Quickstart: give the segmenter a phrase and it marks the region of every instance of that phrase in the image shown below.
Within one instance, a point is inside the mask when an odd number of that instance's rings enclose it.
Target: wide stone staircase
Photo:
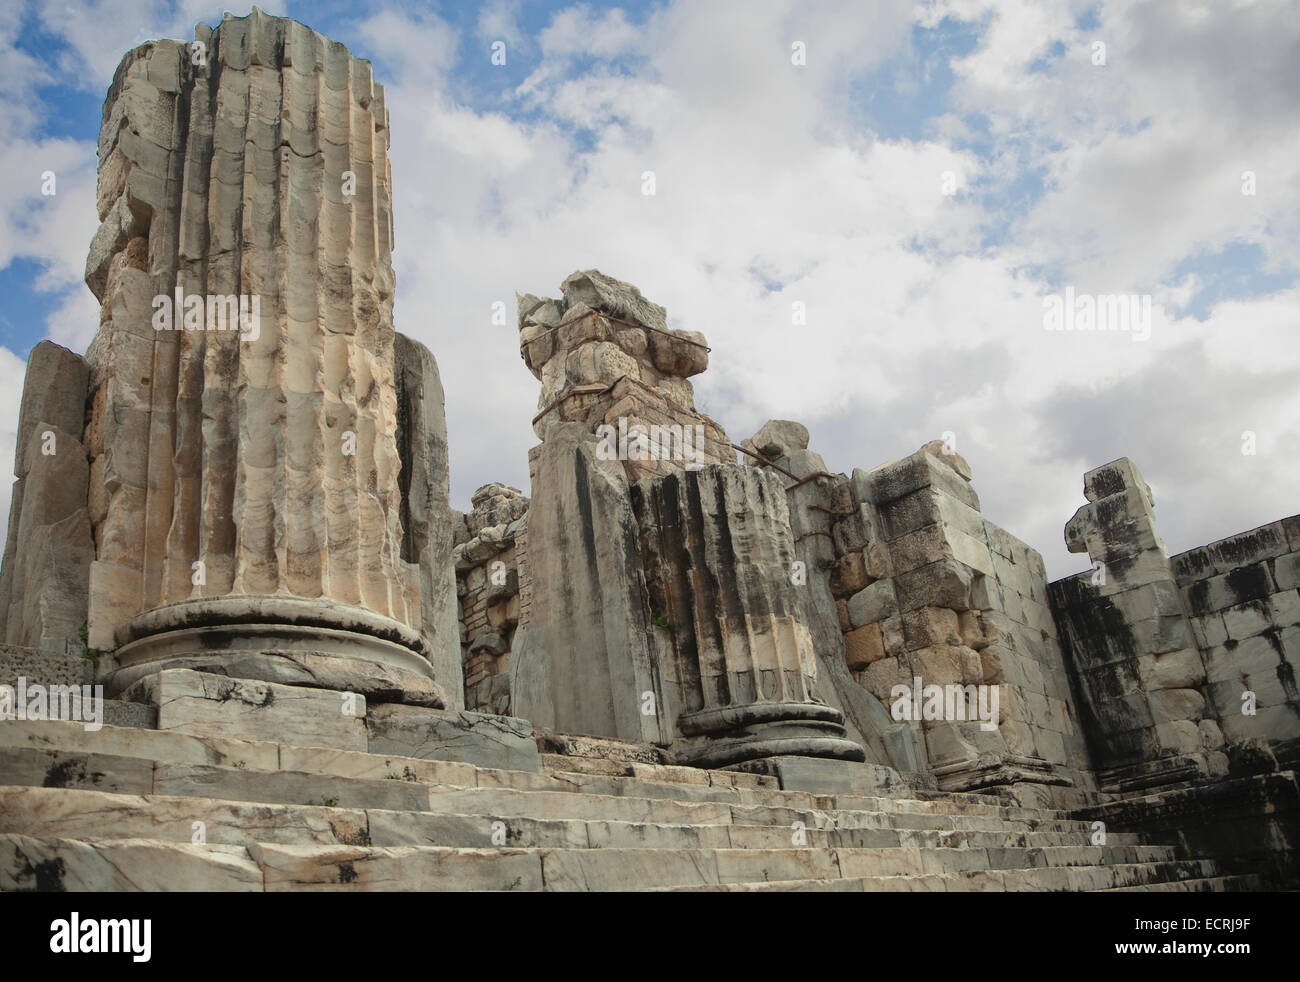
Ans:
[[[1103,846],[1090,845],[1091,826],[1048,811],[1012,807],[985,796],[876,797],[783,790],[767,775],[543,754],[537,772],[351,750],[106,725],[92,733],[76,722],[0,720],[0,890],[500,890],[846,890],[850,891],[1199,890],[1255,889],[1253,877],[1220,877],[1211,861],[1176,858],[1171,847],[1141,843],[1135,834],[1112,830]]]

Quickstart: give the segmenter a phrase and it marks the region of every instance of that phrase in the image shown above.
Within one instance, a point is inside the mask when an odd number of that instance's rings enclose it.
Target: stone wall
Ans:
[[[472,497],[472,511],[462,516],[456,528],[456,544],[453,550],[459,600],[463,684],[466,709],[510,715],[509,672],[512,642],[521,617],[521,560],[525,554],[528,500],[519,490],[496,483],[479,488]]]
[[[805,535],[823,535],[828,583],[843,641],[844,658],[854,679],[887,708],[896,685],[998,685],[999,727],[985,731],[976,723],[946,719],[910,722],[923,747],[925,769],[945,788],[964,789],[997,784],[1038,785],[1023,792],[1065,803],[1092,789],[1087,748],[1079,728],[1055,626],[1048,607],[1045,569],[1040,555],[981,516],[966,461],[935,442],[901,461],[844,476],[823,477],[828,503],[802,503],[828,516],[828,533],[810,530]],[[774,420],[743,446],[780,467],[793,463],[807,441],[807,432],[797,424]],[[803,432],[791,438],[792,426]]]
[[[1295,516],[1173,556],[1171,564],[1197,648],[1204,654],[1206,713],[1217,719],[1231,761],[1250,755],[1250,745],[1265,740],[1279,761],[1288,765],[1300,760],[1300,692],[1297,688],[1300,653],[1300,516]],[[1243,713],[1243,693],[1253,693],[1254,714]]]
[[[1093,569],[1051,584],[1052,602],[1066,640],[1102,787],[1121,791],[1276,768],[1295,759],[1300,730],[1300,697],[1294,684],[1300,659],[1300,556],[1300,519],[1291,518],[1169,558],[1157,533],[1151,491],[1132,462],[1123,458],[1087,473],[1084,483],[1087,502],[1065,528],[1070,551],[1089,553]]]
[[[625,467],[629,481],[713,462],[735,463],[737,457],[723,428],[695,409],[693,388],[688,378],[707,369],[709,351],[702,334],[668,329],[664,308],[645,299],[635,287],[591,270],[572,273],[561,285],[562,299],[541,299],[528,293],[518,296],[520,352],[528,368],[542,383],[533,429],[542,439],[552,422],[579,421],[604,430]]]

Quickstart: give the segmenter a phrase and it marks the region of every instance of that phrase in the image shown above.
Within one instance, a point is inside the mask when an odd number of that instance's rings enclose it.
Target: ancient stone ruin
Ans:
[[[479,488],[466,515],[451,509],[442,386],[433,352],[395,331],[387,111],[369,64],[299,23],[254,12],[182,41],[150,41],[125,55],[107,96],[99,142],[99,220],[85,275],[102,308],[98,333],[83,356],[45,341],[32,350],[23,398],[0,590],[0,889],[514,889],[1219,890],[1299,883],[1300,515],[1171,558],[1157,536],[1151,490],[1126,458],[1090,470],[1065,540],[1093,569],[1049,584],[1040,553],[983,517],[967,462],[936,440],[901,461],[831,474],[802,424],[775,419],[740,444],[696,407],[691,379],[709,368],[706,338],[669,328],[665,309],[598,269],[573,272],[554,297],[518,296],[519,354],[540,385],[527,492],[498,483]]]

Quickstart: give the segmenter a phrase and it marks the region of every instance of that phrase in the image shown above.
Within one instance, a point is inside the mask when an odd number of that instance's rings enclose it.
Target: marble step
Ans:
[[[155,762],[142,758],[23,747],[0,747],[0,781],[13,785],[69,787],[139,795],[158,794],[270,803],[351,807],[513,817],[602,819],[618,821],[706,824],[784,825],[793,829],[798,822],[806,828],[850,827],[930,828],[969,831],[1082,831],[1091,827],[1085,822],[1059,819],[997,818],[990,816],[786,807],[622,795],[432,785],[391,776],[384,780],[287,770],[269,771],[233,766]],[[736,795],[752,793],[746,789],[733,789]]]
[[[53,837],[37,837],[0,833],[0,892],[26,891],[59,892],[187,891],[254,892],[264,889],[263,871],[243,846],[168,842],[151,839],[126,839],[85,841]]]
[[[491,848],[495,840],[506,846],[581,848],[788,848],[795,844],[789,828],[727,824],[702,825],[572,819],[509,819],[385,810],[219,800],[205,797],[121,794],[79,789],[13,786],[0,788],[0,832],[83,839],[105,836],[188,842],[199,833],[210,843],[245,845],[254,842],[289,844],[430,845]],[[865,848],[1028,849],[1088,845],[1086,835],[1051,832],[956,832],[885,829],[806,829],[799,840],[807,848]],[[1139,845],[1137,835],[1111,835],[1109,845]]]
[[[918,850],[578,849],[469,849],[444,847],[252,844],[246,847],[215,844],[196,845],[145,839],[96,839],[87,841],[0,833],[0,889],[129,890],[328,890],[332,891],[617,890],[735,886],[783,881],[792,886],[810,880],[823,889],[840,878],[881,884],[890,877],[946,877],[942,888],[1095,890],[1138,886],[1180,879],[1207,879],[1217,875],[1212,863],[1204,861],[1161,861],[1100,866],[1084,865],[1012,870],[981,870],[963,874],[941,866],[926,868],[926,857]]]
[[[1183,879],[1163,879],[1197,871],[1178,864],[1142,864],[1125,866],[1048,868],[1027,870],[1001,870],[932,874],[854,877],[828,881],[809,879],[653,888],[665,892],[1062,892],[1088,891],[1111,892],[1234,892],[1258,889],[1257,878],[1252,876],[1202,876]],[[1124,883],[1124,886],[1096,886],[1104,883]]]
[[[251,771],[278,773],[286,771],[373,780],[393,780],[452,788],[492,788],[553,791],[805,809],[826,808],[922,814],[956,814],[1000,819],[1059,820],[1062,813],[1005,806],[978,795],[950,795],[928,800],[848,795],[816,795],[772,787],[773,777],[638,763],[620,765],[636,770],[633,776],[593,775],[568,772],[549,774],[478,767],[462,762],[431,760],[344,750],[190,735],[177,732],[103,726],[99,731],[85,731],[79,723],[56,721],[0,721],[0,782],[5,782],[4,747],[69,751],[180,764],[235,766]],[[688,772],[689,782],[679,772]]]
[[[889,812],[734,804],[591,794],[576,796],[565,793],[480,788],[431,791],[429,810],[444,813],[544,818],[564,818],[579,817],[631,821],[689,822],[703,824],[729,823],[747,825],[782,826],[792,829],[797,821],[807,829],[842,828],[907,828],[970,831],[1050,831],[1082,833],[1091,829],[1090,823],[1060,819],[1003,819],[981,815],[948,815],[927,813]]]
[[[1146,885],[1111,888],[1100,892],[1255,892],[1265,888],[1258,874],[1237,874],[1216,877],[1194,878],[1160,882]]]
[[[782,826],[790,832],[824,829],[908,829],[969,832],[1062,832],[1081,835],[1092,830],[1087,822],[1058,819],[999,819],[994,817],[836,809],[801,809],[782,806],[729,804],[718,801],[685,801],[628,795],[518,790],[498,787],[446,788],[394,778],[382,780],[296,771],[260,771],[243,767],[156,762],[136,758],[23,747],[0,748],[0,782],[33,787],[63,787],[141,795],[164,795],[269,804],[313,805],[476,816],[485,819],[600,819],[604,821],[692,825]]]

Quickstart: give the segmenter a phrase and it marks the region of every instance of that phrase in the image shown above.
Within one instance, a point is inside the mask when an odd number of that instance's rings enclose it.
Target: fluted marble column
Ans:
[[[685,743],[678,748],[679,759],[710,767],[756,758],[780,755],[820,756],[862,761],[865,752],[845,736],[842,713],[816,698],[816,656],[805,607],[806,579],[797,568],[783,484],[769,472],[716,463],[694,471],[677,471],[659,478],[645,478],[632,486],[632,504],[638,522],[650,601],[671,637],[672,654],[662,667],[664,684],[680,711],[676,723]]]
[[[353,689],[437,705],[444,701],[427,656],[431,646],[456,645],[437,614],[421,608],[421,566],[447,560],[451,536],[431,550],[402,541],[402,447],[430,446],[427,434],[399,434],[398,387],[395,381],[387,118],[382,87],[373,82],[369,63],[299,23],[254,12],[197,30],[194,44],[161,40],[127,54],[108,93],[100,142],[99,227],[87,266],[87,282],[102,301],[101,328],[86,356],[91,366],[91,514],[96,543],[88,620],[91,645],[116,651],[118,687],[162,665],[186,665],[259,678]],[[178,288],[184,297],[234,296],[261,315],[225,332],[172,313],[174,330],[159,330],[159,298],[174,298]]]

